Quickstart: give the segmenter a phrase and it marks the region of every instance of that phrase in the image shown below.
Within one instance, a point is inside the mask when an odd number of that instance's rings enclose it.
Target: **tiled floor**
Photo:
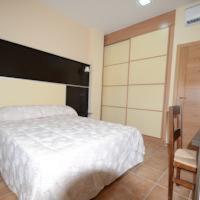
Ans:
[[[146,150],[145,161],[140,165],[135,167],[129,171],[127,173],[112,184],[104,189],[94,200],[167,200],[168,184],[168,164],[167,147],[158,142],[148,138],[145,138],[145,144]],[[191,191],[180,186],[174,186],[174,200],[187,200],[191,199]],[[190,181],[192,178],[191,174],[183,173],[180,175]]]
[[[112,184],[104,189],[94,200],[167,200],[167,184],[168,174],[167,165],[168,167],[167,148],[159,142],[152,140],[148,138],[145,138],[146,153],[145,157],[145,161],[140,165],[133,168]],[[189,200],[191,197],[191,191],[184,188],[180,186],[179,187],[175,186],[174,191],[174,200]],[[4,183],[3,180],[0,180],[0,200],[15,200],[17,199],[13,193],[9,191],[9,190]],[[188,179],[191,179],[190,174],[185,173],[181,175],[184,176]]]

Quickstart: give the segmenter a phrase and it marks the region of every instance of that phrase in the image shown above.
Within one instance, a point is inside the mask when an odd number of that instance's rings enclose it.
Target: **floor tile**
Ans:
[[[117,184],[119,185],[116,185],[112,187],[108,190],[105,192],[100,193],[96,198],[93,199],[96,200],[123,200],[121,199],[126,200],[135,200],[133,199],[137,200],[139,198],[133,198],[132,194],[131,194],[125,186],[121,184]]]
[[[191,190],[188,189],[181,186],[176,186],[176,184],[174,184],[174,192],[175,192],[181,195],[182,196],[186,197],[188,198],[190,194]],[[158,184],[167,188],[168,188],[168,171],[167,169],[164,175],[160,180]]]
[[[1,181],[0,184],[0,194],[4,194],[2,195],[9,193],[10,191],[8,187],[7,187],[3,181]]]
[[[144,165],[147,167],[153,168],[158,170],[163,171],[166,169],[167,169],[168,165],[168,160],[169,159],[165,158],[159,157],[161,158],[155,157],[153,155],[153,157],[145,161],[144,160]]]
[[[146,199],[147,200],[167,200],[168,198],[168,190],[165,188],[158,186],[157,185]],[[185,198],[179,195],[175,194],[174,193],[173,198],[175,200],[187,200],[187,198]]]
[[[17,200],[17,198],[14,194],[10,193],[7,194],[2,196],[0,196],[0,200]]]
[[[143,177],[152,181],[156,182],[162,174],[163,172],[162,170],[154,169],[156,168],[151,168],[145,165],[142,164],[136,168],[133,169],[132,172],[137,175]]]
[[[154,157],[161,158],[165,158],[168,162],[168,151],[167,147],[163,146],[164,147],[161,147],[157,150],[159,151],[156,151],[153,155]]]
[[[121,181],[121,184],[128,189],[129,193],[130,191],[132,195],[133,196],[138,199],[142,199],[147,195],[145,194],[149,193],[155,184],[155,183],[144,178],[131,173],[128,174],[128,175],[124,177]]]

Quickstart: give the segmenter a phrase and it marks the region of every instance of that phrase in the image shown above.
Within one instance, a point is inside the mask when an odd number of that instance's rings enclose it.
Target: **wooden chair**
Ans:
[[[193,200],[194,198],[195,182],[197,170],[197,153],[196,151],[182,148],[182,121],[181,110],[180,106],[171,106],[169,109],[169,145],[168,149],[169,157],[169,171],[168,200],[172,200],[173,198],[173,184],[176,183],[176,185],[180,185],[187,188],[192,190],[193,192]],[[181,170],[183,170],[188,171],[193,173],[193,183],[190,182],[186,180],[181,179]],[[174,178],[174,169],[176,169],[176,175]]]

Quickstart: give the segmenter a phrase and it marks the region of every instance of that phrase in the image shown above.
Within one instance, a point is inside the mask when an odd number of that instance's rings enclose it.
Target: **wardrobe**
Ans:
[[[167,27],[133,37],[129,39],[105,46],[104,51],[103,83],[102,88],[102,104],[101,119],[105,121],[113,122],[135,127],[139,129],[144,135],[161,138],[163,129],[163,115],[165,108],[166,85],[167,75],[168,54],[169,44],[169,28]]]

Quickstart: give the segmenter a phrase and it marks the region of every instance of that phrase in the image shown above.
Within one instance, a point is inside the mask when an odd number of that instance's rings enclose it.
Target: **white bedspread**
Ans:
[[[144,149],[143,140],[141,135],[137,129],[131,127],[99,121],[87,118],[67,116],[67,115],[56,116],[10,122],[0,122],[0,171],[4,179],[8,185],[17,195],[20,200],[87,200],[93,198],[104,186],[109,184],[130,168],[143,161]]]

